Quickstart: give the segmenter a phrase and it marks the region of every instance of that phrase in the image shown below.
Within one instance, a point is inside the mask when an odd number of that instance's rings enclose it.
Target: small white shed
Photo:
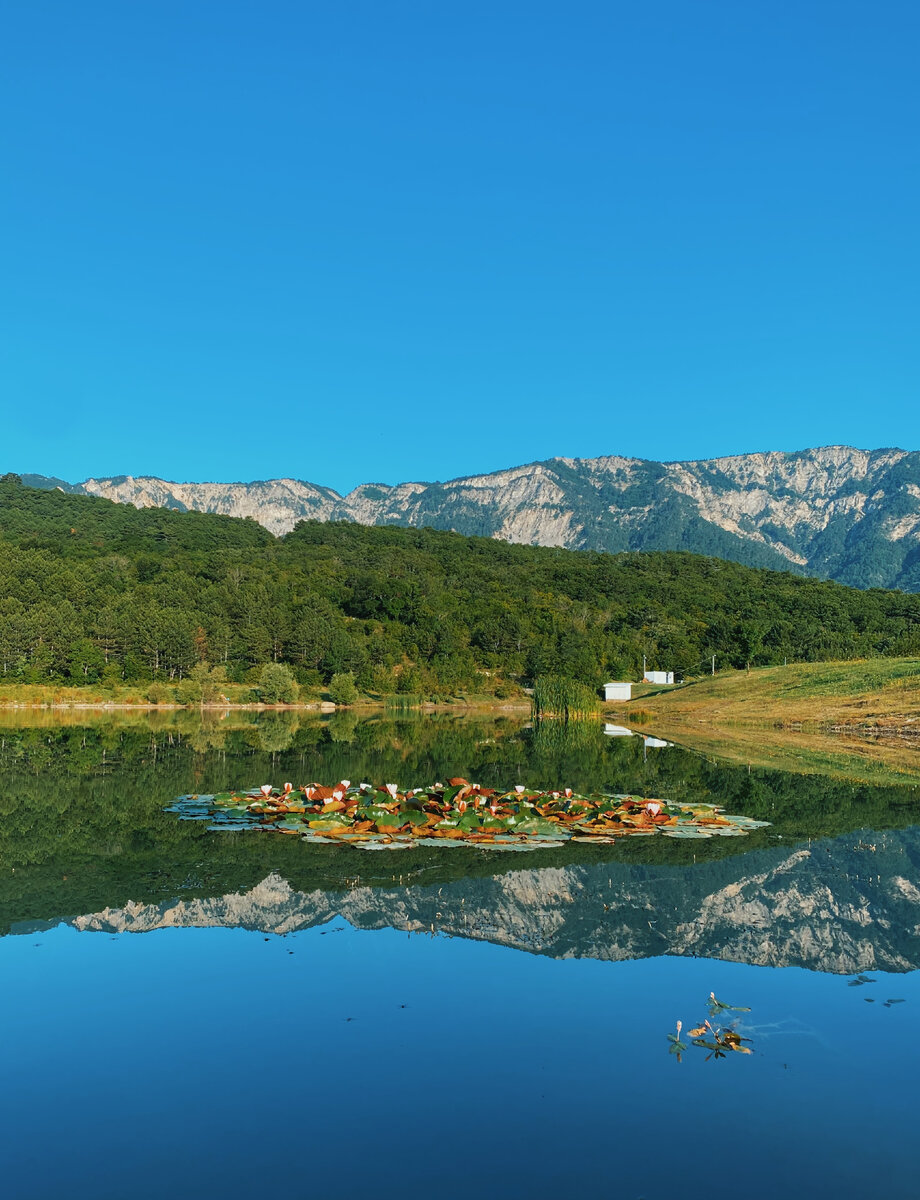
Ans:
[[[627,701],[631,699],[631,682],[608,682],[603,685],[604,697],[604,701],[614,701],[625,700]]]
[[[644,682],[653,684],[666,685],[674,685],[674,671],[646,671],[644,674]]]

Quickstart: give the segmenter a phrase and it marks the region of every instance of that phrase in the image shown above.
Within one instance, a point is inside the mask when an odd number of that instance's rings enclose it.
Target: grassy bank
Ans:
[[[198,699],[183,700],[181,688],[158,684],[156,692],[144,685],[74,687],[61,685],[0,684],[0,710],[37,709],[59,709],[92,710],[96,709],[221,711],[238,708],[258,711],[263,709],[326,710],[343,705],[333,705],[329,692],[301,687],[297,701],[289,704],[266,704],[259,699],[258,690],[248,685],[222,683],[219,698],[202,701]],[[463,708],[503,711],[530,712],[530,699],[524,695],[501,699],[490,693],[463,692],[437,701],[399,695],[359,693],[353,703],[343,707],[400,712]]]
[[[920,735],[920,658],[901,658],[801,664],[720,673],[715,676],[705,676],[671,688],[641,687],[627,705],[606,705],[604,711],[634,721],[650,720],[662,728],[673,725],[762,726],[796,729],[908,735]]]

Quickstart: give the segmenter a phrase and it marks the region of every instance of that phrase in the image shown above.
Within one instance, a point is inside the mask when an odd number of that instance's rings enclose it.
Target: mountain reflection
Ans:
[[[225,926],[284,934],[343,918],[358,929],[391,929],[478,939],[548,956],[625,960],[666,953],[839,973],[920,968],[920,810],[916,780],[899,764],[877,783],[851,778],[844,769],[810,773],[745,766],[667,746],[649,748],[641,738],[606,738],[602,727],[541,739],[519,722],[358,722],[349,731],[327,721],[257,724],[248,719],[213,736],[199,725],[101,722],[80,726],[4,729],[0,744],[0,931],[22,933],[63,920],[82,931],[143,932],[170,927]],[[677,846],[656,838],[605,848],[571,846],[498,859],[483,850],[413,851],[382,855],[261,834],[209,834],[196,822],[179,822],[161,810],[175,795],[287,778],[391,777],[417,784],[457,772],[491,783],[573,784],[678,798],[706,798],[773,823],[750,838]]]
[[[351,886],[346,892],[298,891],[275,872],[248,890],[220,896],[113,907],[69,920],[77,930],[122,933],[181,927],[240,927],[279,935],[307,929],[341,916],[357,929],[391,928],[408,932],[450,934],[552,956],[622,960],[664,954],[726,959],[759,965],[804,967],[825,972],[850,974],[867,970],[906,971],[920,967],[920,830],[878,835],[867,832],[789,849],[773,848],[691,868],[634,867],[618,863],[513,870],[501,875],[428,886]]]

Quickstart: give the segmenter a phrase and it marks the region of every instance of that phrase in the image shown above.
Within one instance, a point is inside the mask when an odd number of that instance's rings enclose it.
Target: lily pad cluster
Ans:
[[[766,824],[743,816],[727,816],[716,805],[679,803],[620,794],[577,794],[571,789],[536,791],[519,785],[509,790],[484,787],[459,777],[402,792],[396,784],[379,785],[342,780],[331,786],[312,784],[295,789],[289,782],[278,788],[268,784],[245,792],[182,796],[168,809],[186,819],[207,820],[215,831],[260,829],[320,842],[347,842],[365,849],[402,848],[469,844],[507,850],[525,850],[565,841],[609,844],[628,836],[663,836],[675,838],[709,838],[715,836],[741,836]]]

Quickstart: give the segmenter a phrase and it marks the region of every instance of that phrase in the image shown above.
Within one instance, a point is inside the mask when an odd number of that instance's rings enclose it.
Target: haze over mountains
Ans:
[[[765,452],[689,462],[665,463],[615,456],[586,459],[559,458],[441,483],[362,484],[343,497],[327,486],[284,478],[246,483],[176,483],[149,476],[89,479],[76,485],[45,476],[23,475],[25,484],[99,496],[123,503],[251,517],[277,535],[288,533],[299,520],[349,520],[368,525],[389,524],[425,526],[528,544],[603,551],[680,549],[724,558],[750,565],[804,572],[861,587],[876,586],[920,590],[920,452],[897,449],[861,450],[844,445],[792,452]]]

